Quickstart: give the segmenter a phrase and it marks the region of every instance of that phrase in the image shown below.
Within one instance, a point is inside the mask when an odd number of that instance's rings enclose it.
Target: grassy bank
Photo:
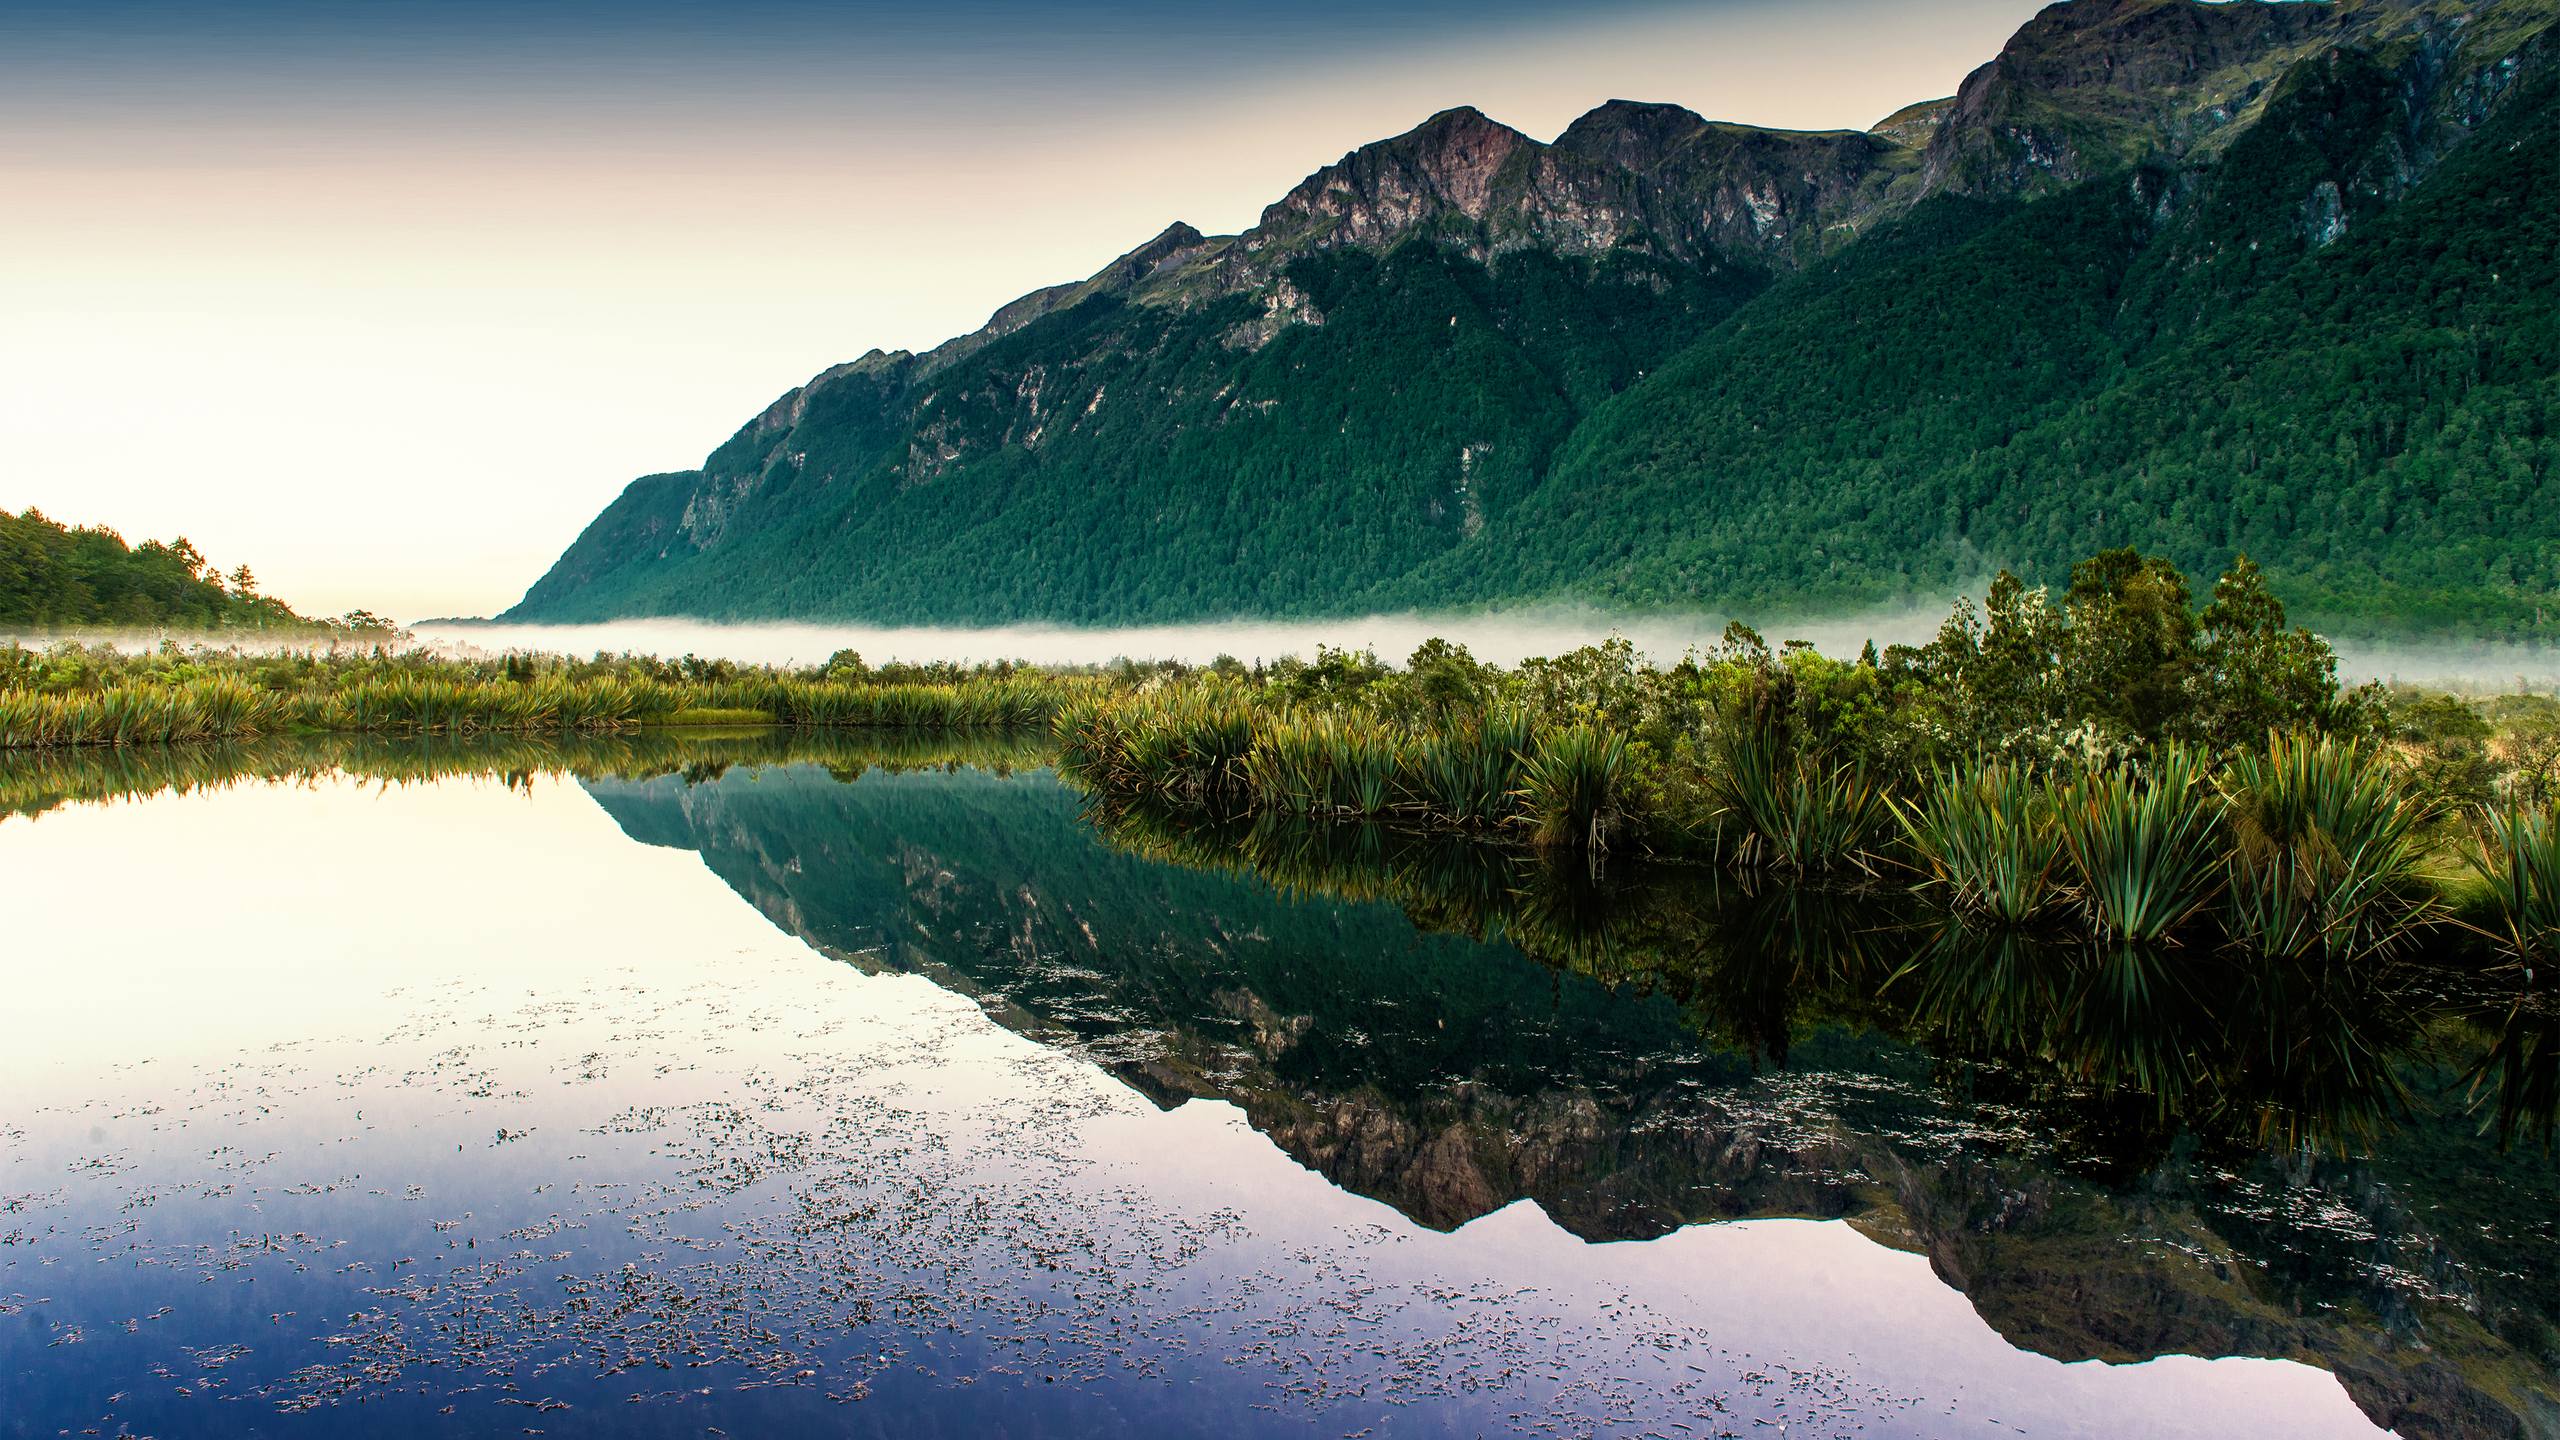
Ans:
[[[486,661],[452,660],[419,653],[306,651],[260,654],[170,647],[137,656],[102,648],[0,649],[0,750],[187,744],[295,734],[593,734],[660,726],[770,724],[803,729],[1044,727],[1082,680],[1010,668],[875,671],[857,662],[798,670],[624,656],[583,661],[519,655]]]

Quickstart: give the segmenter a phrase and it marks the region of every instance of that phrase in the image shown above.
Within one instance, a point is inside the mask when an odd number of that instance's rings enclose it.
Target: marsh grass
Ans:
[[[265,689],[221,673],[174,683],[146,682],[64,692],[0,689],[0,749],[114,747],[246,739],[287,732],[422,734],[597,733],[655,724],[773,723],[805,728],[1029,728],[1049,724],[1068,683],[1039,678],[964,679],[948,683],[858,684],[777,676],[702,682],[536,674],[520,680],[479,678],[406,664],[383,673],[332,674],[304,689]]]

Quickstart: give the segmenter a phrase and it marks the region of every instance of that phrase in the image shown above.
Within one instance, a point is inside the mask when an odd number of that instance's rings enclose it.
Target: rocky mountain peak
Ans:
[[[1361,147],[1312,175],[1263,213],[1262,225],[1265,230],[1286,230],[1308,222],[1331,222],[1343,240],[1374,241],[1449,211],[1482,222],[1494,207],[1499,179],[1514,156],[1534,156],[1546,149],[1518,131],[1496,122],[1471,106],[1440,112],[1406,133]]]
[[[2046,7],[2010,38],[2000,54],[1967,77],[1930,140],[1924,172],[1925,188],[1985,193],[2034,192],[2051,180],[2068,183],[2150,152],[2178,152],[2244,113],[2284,62],[2404,6],[2393,0],[2364,5],[2268,0],[2068,0]]]
[[[1652,170],[1665,155],[1709,129],[1703,117],[1681,105],[1612,99],[1575,120],[1555,141],[1555,150],[1642,173]]]
[[[1089,280],[1084,288],[1127,288],[1146,280],[1167,262],[1197,249],[1206,243],[1207,237],[1186,222],[1176,221],[1146,243],[1117,258]]]

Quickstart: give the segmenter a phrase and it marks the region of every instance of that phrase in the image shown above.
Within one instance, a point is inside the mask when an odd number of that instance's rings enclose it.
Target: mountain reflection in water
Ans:
[[[2406,1436],[2549,1434],[2560,1428],[2560,1175],[2549,1152],[2556,1034],[2548,1010],[2495,983],[2407,961],[2321,969],[1991,941],[1921,925],[1894,898],[1621,865],[1600,876],[1360,826],[1220,825],[1087,806],[1022,738],[791,737],[765,731],[550,742],[313,742],[7,759],[0,772],[5,857],[134,855],[206,957],[115,983],[205,992],[169,1003],[194,1051],[243,1044],[191,1093],[146,1066],[73,1102],[1,1106],[0,1434],[45,1433],[166,1381],[123,1375],[113,1347],[186,1325],[180,1385],[295,1408],[366,1402],[375,1423],[446,1432],[434,1409],[497,1378],[552,1433],[746,1433],[838,1415],[862,1433],[1092,1433],[1097,1423],[1296,1434],[1315,1416],[1400,1434],[1656,1427],[1675,1416],[1785,1419],[1784,1397],[1811,1383],[1870,1433],[1973,1433],[1976,1413],[1899,1411],[1917,1373],[2020,1407],[2033,1432],[2179,1434],[2293,1403],[2295,1434],[2336,1429],[2281,1375],[2167,1357],[2263,1356],[2327,1369],[2369,1418]],[[408,921],[419,956],[352,937],[382,903],[322,886],[266,909],[177,821],[277,847],[234,868],[327,867],[323,848],[405,857],[395,885],[475,903]],[[369,1017],[341,950],[400,984],[377,1041],[321,1043],[218,974],[266,954],[278,997],[336,985]],[[76,1097],[86,1048],[141,1023],[106,1005],[79,1020],[19,1021],[19,1068]],[[117,798],[281,785],[236,820],[49,814]],[[1951,1290],[2016,1353],[2134,1367],[2000,1372],[1928,1308]],[[51,892],[13,899],[29,942],[111,953]],[[427,806],[492,854],[458,856],[391,806],[349,809],[350,779]],[[809,949],[885,979],[750,950],[724,886]],[[1560,1389],[1532,1416],[1503,1377],[1542,1352]],[[433,1253],[402,1231],[401,1186],[436,1213]],[[1574,1237],[1650,1244],[1547,1249],[1526,1200]],[[819,1385],[855,1409],[793,1409],[792,1384]],[[281,1417],[222,1426],[177,1408],[192,1433],[263,1433]],[[1367,1196],[1446,1237],[1361,1219]],[[1755,1339],[1804,1358],[1806,1375],[1747,1358]],[[1002,1359],[1045,1344],[1060,1385]],[[1328,1350],[1310,1316],[1379,1345]],[[565,864],[492,896],[488,875]],[[1131,1152],[1136,1179],[1077,1178]],[[619,1404],[644,1379],[674,1410]],[[292,1342],[296,1307],[335,1333]],[[257,922],[190,919],[226,904]]]
[[[2483,982],[2408,963],[2250,965],[2213,955],[2040,945],[1917,926],[1887,898],[1657,869],[1592,878],[1507,852],[1353,825],[1219,824],[1085,807],[1063,786],[970,773],[853,786],[798,768],[587,786],[635,839],[688,849],[778,925],[856,966],[924,974],[1018,1032],[1083,1052],[1161,1104],[1225,1099],[1299,1163],[1433,1227],[1452,1228],[1525,1197],[1586,1240],[1645,1239],[1694,1222],[1760,1216],[1844,1218],[1874,1239],[1922,1253],[2012,1344],[2067,1360],[2239,1354],[2300,1358],[2337,1372],[2369,1415],[2407,1435],[2547,1433],[2560,1415],[2560,1248],[2552,1231],[2560,1174],[2540,1144],[2500,1145],[2498,1132],[2548,1134],[2553,1053],[2548,1016]]]

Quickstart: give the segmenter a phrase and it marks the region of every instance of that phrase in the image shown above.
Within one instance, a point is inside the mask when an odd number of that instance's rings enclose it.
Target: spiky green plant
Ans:
[[[2237,755],[2221,778],[2230,888],[2224,904],[2226,928],[2234,940],[2267,956],[2347,959],[2390,948],[2427,922],[2437,904],[2420,873],[2420,829],[2435,816],[2432,807],[2405,792],[2391,768],[2360,746],[2342,741],[2276,735],[2265,752]]]
[[[1995,925],[2024,926],[2049,918],[2065,898],[2061,875],[2064,843],[2056,805],[2049,788],[2019,765],[1993,761],[1970,771],[1943,770],[1928,781],[1914,804],[1894,804],[1912,857],[1924,874],[1923,888],[1937,893],[1959,916]]]
[[[1408,786],[1423,817],[1434,822],[1466,829],[1491,829],[1510,819],[1517,811],[1523,755],[1532,745],[1532,732],[1525,715],[1501,710],[1413,744],[1408,754]]]
[[[1618,819],[1617,790],[1627,753],[1624,736],[1589,726],[1571,726],[1542,735],[1521,765],[1521,811],[1534,843],[1543,848],[1582,846],[1595,850],[1606,849]]]
[[[2560,810],[2522,811],[2490,811],[2481,814],[2474,852],[2466,858],[2485,883],[2490,924],[2485,929],[2511,959],[2541,971],[2560,963]]]
[[[1814,756],[1793,754],[1772,729],[1752,728],[1729,731],[1719,737],[1713,788],[1719,804],[1740,823],[1744,835],[1734,858],[1743,865],[1772,867],[1803,873],[1867,867],[1894,818],[1883,789],[1855,765],[1826,765]]]
[[[2104,933],[2129,942],[2153,942],[2169,937],[2212,901],[2223,880],[2218,840],[2222,802],[2207,783],[2205,762],[2194,751],[2172,744],[2139,769],[2127,766],[2089,775],[2067,787],[2059,803],[2063,842],[2080,901],[2091,922]]]

